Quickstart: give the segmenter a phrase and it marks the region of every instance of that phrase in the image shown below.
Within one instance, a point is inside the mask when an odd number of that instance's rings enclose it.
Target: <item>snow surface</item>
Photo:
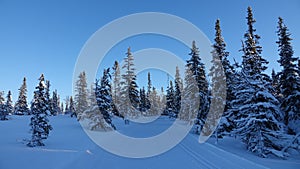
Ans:
[[[23,138],[30,138],[29,116],[10,116],[8,121],[0,121],[0,130],[1,134],[0,143],[0,169],[70,169],[145,169],[186,169],[227,168],[231,169],[238,168],[255,168],[259,169],[268,168],[300,168],[300,154],[295,154],[286,160],[275,158],[270,158],[266,159],[255,156],[253,153],[247,152],[243,144],[239,141],[233,138],[220,139],[217,145],[214,138],[209,139],[208,143],[199,144],[197,135],[190,134],[179,144],[169,151],[160,155],[154,157],[138,159],[127,158],[114,155],[102,149],[92,142],[75,119],[68,116],[59,115],[61,116],[50,117],[50,123],[53,127],[48,139],[44,142],[46,146],[33,148],[27,147]],[[155,135],[168,128],[173,122],[169,119],[164,117],[147,124],[137,123],[132,122],[128,125],[124,125],[124,121],[117,119],[113,119],[116,126],[119,131],[129,136],[142,137],[147,137]]]

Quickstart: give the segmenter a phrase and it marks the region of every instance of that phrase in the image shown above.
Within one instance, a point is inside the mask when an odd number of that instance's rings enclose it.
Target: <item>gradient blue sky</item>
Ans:
[[[76,1],[70,0],[65,1],[59,0],[28,0],[24,1],[8,0],[0,0],[0,55],[1,59],[0,74],[0,91],[5,91],[12,90],[14,101],[18,96],[18,89],[22,83],[22,79],[25,75],[28,80],[28,96],[29,102],[32,98],[32,93],[38,81],[37,80],[41,73],[45,74],[46,78],[50,80],[52,85],[52,89],[57,89],[63,99],[68,95],[72,95],[72,78],[74,66],[78,55],[81,49],[90,36],[101,27],[117,18],[131,14],[141,12],[160,12],[173,14],[188,20],[202,30],[212,42],[214,37],[214,24],[216,19],[220,18],[224,37],[227,44],[227,48],[231,55],[239,61],[241,53],[237,51],[241,48],[241,40],[246,30],[246,10],[247,6],[252,6],[255,18],[257,22],[255,25],[257,32],[262,38],[260,42],[263,48],[263,56],[270,62],[268,73],[273,68],[279,71],[279,66],[276,61],[278,58],[277,46],[275,42],[277,40],[276,29],[278,16],[283,17],[292,34],[294,51],[296,56],[300,56],[300,1],[294,0],[285,1],[273,0],[257,0],[253,1],[245,0],[226,1],[218,0],[205,1],[195,0],[186,0],[182,1],[172,0],[134,0],[86,1],[80,0]],[[181,48],[166,46],[163,39],[156,36],[146,36],[144,37],[134,37],[119,44],[113,53],[117,58],[107,58],[112,64],[114,59],[123,58],[127,47],[131,46],[133,51],[139,50],[145,48],[157,47],[169,50],[178,50],[173,52],[186,59],[190,50],[184,51],[179,51]],[[157,80],[166,83],[166,79],[153,79],[155,85]],[[106,66],[111,66],[108,61]]]

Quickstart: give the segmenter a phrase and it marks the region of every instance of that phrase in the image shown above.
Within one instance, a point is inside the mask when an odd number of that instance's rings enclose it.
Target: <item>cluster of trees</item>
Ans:
[[[116,129],[112,122],[111,117],[114,115],[123,118],[128,125],[129,118],[137,118],[143,116],[147,116],[160,115],[160,114],[164,108],[164,96],[156,91],[156,87],[152,86],[150,71],[148,74],[148,81],[147,90],[143,87],[139,89],[136,82],[136,75],[134,71],[134,59],[130,48],[128,48],[125,59],[125,62],[122,69],[116,60],[112,68],[112,73],[110,72],[110,68],[103,70],[103,75],[100,79],[96,79],[95,85],[92,85],[91,90],[87,90],[87,84],[85,72],[80,73],[76,85],[75,104],[76,102],[76,115],[79,120],[90,120],[90,127],[92,130],[105,129]],[[125,73],[121,74],[121,69]]]
[[[4,91],[0,92],[0,120],[7,120],[7,115],[31,115],[32,113],[32,104],[28,105],[27,98],[27,88],[26,79],[24,76],[23,82],[20,88],[19,89],[19,95],[17,100],[13,106],[13,104],[11,91],[8,91],[5,101],[4,95]],[[56,89],[52,93],[52,98],[50,95],[51,91],[50,90],[50,81],[46,80],[45,83],[45,96],[47,99],[47,103],[45,104],[49,105],[50,113],[50,115],[67,114],[74,113],[75,111],[75,105],[72,96],[71,97],[67,97],[65,103],[66,105],[64,106],[63,102],[60,101],[60,97]],[[33,103],[34,99],[34,97],[32,101]]]
[[[202,62],[195,40],[192,44],[189,61],[187,60],[184,80],[180,79],[180,74],[177,67],[174,82],[170,80],[165,96],[159,96],[154,88],[151,88],[151,79],[149,73],[147,92],[143,86],[139,91],[134,71],[133,56],[129,47],[126,55],[123,67],[124,72],[121,76],[118,61],[113,65],[113,81],[109,82],[110,77],[109,69],[105,70],[102,78],[100,88],[97,80],[95,93],[96,101],[101,113],[98,113],[105,122],[113,126],[111,118],[113,114],[124,118],[145,116],[161,113],[170,117],[190,121],[194,119],[196,133],[203,133],[209,135],[212,131],[217,139],[226,136],[234,136],[239,138],[245,143],[248,150],[266,158],[270,153],[283,158],[287,153],[287,148],[299,149],[299,129],[300,115],[300,63],[299,58],[293,56],[290,33],[282,18],[279,18],[277,30],[278,39],[277,43],[280,58],[277,62],[283,67],[278,73],[273,72],[271,77],[265,73],[268,62],[262,55],[262,48],[259,43],[260,38],[254,27],[255,20],[250,6],[247,10],[247,29],[242,42],[242,63],[231,64],[228,58],[230,53],[226,51],[226,44],[222,35],[219,19],[215,24],[215,36],[212,53],[212,67],[209,73],[205,73],[205,66]],[[207,75],[211,76],[211,83],[209,83]],[[152,107],[158,108],[151,113]],[[214,114],[208,115],[209,110]],[[76,113],[84,113],[84,111]]]

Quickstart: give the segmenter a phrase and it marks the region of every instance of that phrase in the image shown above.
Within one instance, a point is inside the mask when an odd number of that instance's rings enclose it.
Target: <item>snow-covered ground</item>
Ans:
[[[189,169],[222,168],[259,168],[300,168],[300,155],[296,154],[286,160],[275,158],[271,158],[265,159],[258,157],[251,153],[246,151],[244,145],[233,138],[226,138],[222,140],[216,145],[213,137],[206,144],[199,144],[197,141],[197,136],[193,134],[189,134],[181,143],[169,151],[160,155],[149,158],[136,159],[121,157],[107,152],[92,142],[82,129],[78,122],[72,117],[60,115],[62,116],[50,117],[50,122],[54,128],[49,137],[45,142],[46,146],[42,147],[32,148],[26,146],[23,140],[25,138],[30,138],[29,127],[29,117],[23,116],[11,116],[9,121],[0,121],[0,169],[91,169],[171,169]],[[133,123],[125,126],[121,120],[113,119],[119,131],[129,136],[142,137],[152,136],[161,132],[170,126],[172,122],[167,118],[160,118],[152,123],[146,124]]]

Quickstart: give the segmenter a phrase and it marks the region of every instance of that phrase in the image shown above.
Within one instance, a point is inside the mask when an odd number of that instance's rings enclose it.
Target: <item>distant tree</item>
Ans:
[[[46,80],[46,93],[45,91],[46,103],[45,101],[47,109],[48,110],[51,112],[52,115],[52,106],[51,108],[52,104],[51,106],[50,90],[50,85],[51,87],[50,82],[49,80]]]
[[[26,115],[30,113],[29,108],[28,110],[27,97],[27,91],[26,78],[24,77],[22,86],[20,87],[19,92],[19,96],[17,101],[16,102],[15,107],[14,114],[19,115]]]
[[[112,84],[112,97],[113,101],[112,106],[112,112],[117,116],[122,117],[122,116],[119,111],[120,101],[120,97],[119,99],[121,92],[121,76],[119,63],[116,60],[115,62],[112,69],[113,69],[113,74],[112,72],[113,77]]]
[[[142,89],[141,87],[139,94],[140,92],[140,103],[139,107],[141,112],[143,113],[141,114],[145,114],[145,113],[147,109],[147,103],[146,98],[147,100],[146,96],[147,98],[144,86]]]
[[[174,106],[175,110],[174,108],[175,117],[177,117],[180,111],[181,107],[181,101],[183,85],[182,80],[180,76],[180,72],[178,66],[176,66],[175,82],[174,95]]]
[[[6,102],[5,106],[7,114],[12,114],[13,112],[13,104],[11,91],[9,89],[7,96]]]
[[[164,108],[161,103],[161,99],[157,92],[155,87],[152,87],[151,92],[149,96],[149,101],[151,104],[151,105],[150,109],[146,110],[148,111],[148,115],[152,116],[159,115],[161,114]]]
[[[173,83],[171,80],[170,83],[168,87],[167,88],[166,103],[166,107],[165,111],[166,111],[169,117],[176,117],[175,110],[175,95],[174,97],[175,93],[174,90]]]
[[[83,120],[84,118],[83,114],[84,112],[88,107],[88,96],[87,85],[87,81],[85,72],[81,72],[76,83],[75,90],[76,94],[75,95],[76,116],[78,120]]]
[[[162,111],[161,114],[163,115],[167,115],[165,114],[166,106],[166,95],[164,91],[164,89],[165,88],[161,87],[159,97],[160,99],[159,106]]]
[[[153,86],[152,88],[152,86],[151,75],[149,71],[148,74],[148,79],[147,88],[147,92],[145,96],[145,107],[148,111],[150,109],[151,105],[150,98],[149,98],[151,94]]]
[[[6,116],[8,115],[7,110],[5,105],[4,92],[0,92],[0,120],[7,120]]]
[[[52,97],[50,102],[51,110],[50,108],[51,115],[55,115],[54,116],[59,114],[60,112],[60,106],[58,96],[57,90],[53,91]]]
[[[199,56],[199,51],[196,45],[195,41],[193,41],[191,51],[189,54],[191,57],[187,62],[186,68],[188,66],[191,70],[197,83],[197,84],[199,91],[200,104],[199,111],[197,115],[197,119],[195,123],[195,127],[199,130],[197,131],[199,134],[205,122],[206,118],[209,108],[209,103],[208,82],[206,77],[205,68],[204,64],[202,62],[200,57]]]
[[[193,124],[195,119],[196,119],[199,109],[199,97],[198,93],[199,89],[198,90],[198,85],[193,74],[193,73],[189,67],[186,67],[185,74],[184,82],[185,84],[182,95],[181,108],[181,110],[178,116],[179,116],[180,119],[188,122],[191,124]]]
[[[75,104],[74,103],[73,98],[74,97],[70,96],[69,107],[69,109],[68,109],[71,115],[71,117],[75,116],[76,118],[77,116],[75,108]]]
[[[64,114],[64,106],[63,102],[61,102],[60,109],[61,114]]]
[[[70,113],[69,106],[70,102],[70,98],[68,95],[65,100],[65,107],[64,114],[69,114]]]
[[[284,114],[284,124],[288,126],[290,133],[295,132],[298,125],[296,121],[300,120],[300,78],[298,73],[297,66],[295,62],[299,59],[293,56],[294,52],[291,43],[292,38],[290,38],[290,34],[287,26],[283,23],[283,19],[279,17],[278,26],[278,30],[277,32],[279,39],[276,43],[278,44],[279,49],[278,49],[280,57],[278,61],[282,67],[282,70],[278,73],[279,79],[280,94],[282,95],[282,101],[280,107]]]
[[[46,99],[46,86],[44,78],[44,77],[43,73],[39,79],[39,83],[34,93],[34,98],[32,102],[32,115],[30,124],[31,128],[32,135],[31,139],[28,143],[27,146],[32,147],[40,146],[44,146],[43,140],[47,139],[47,138],[52,127],[49,123],[48,116],[50,112],[51,111],[47,110]]]

